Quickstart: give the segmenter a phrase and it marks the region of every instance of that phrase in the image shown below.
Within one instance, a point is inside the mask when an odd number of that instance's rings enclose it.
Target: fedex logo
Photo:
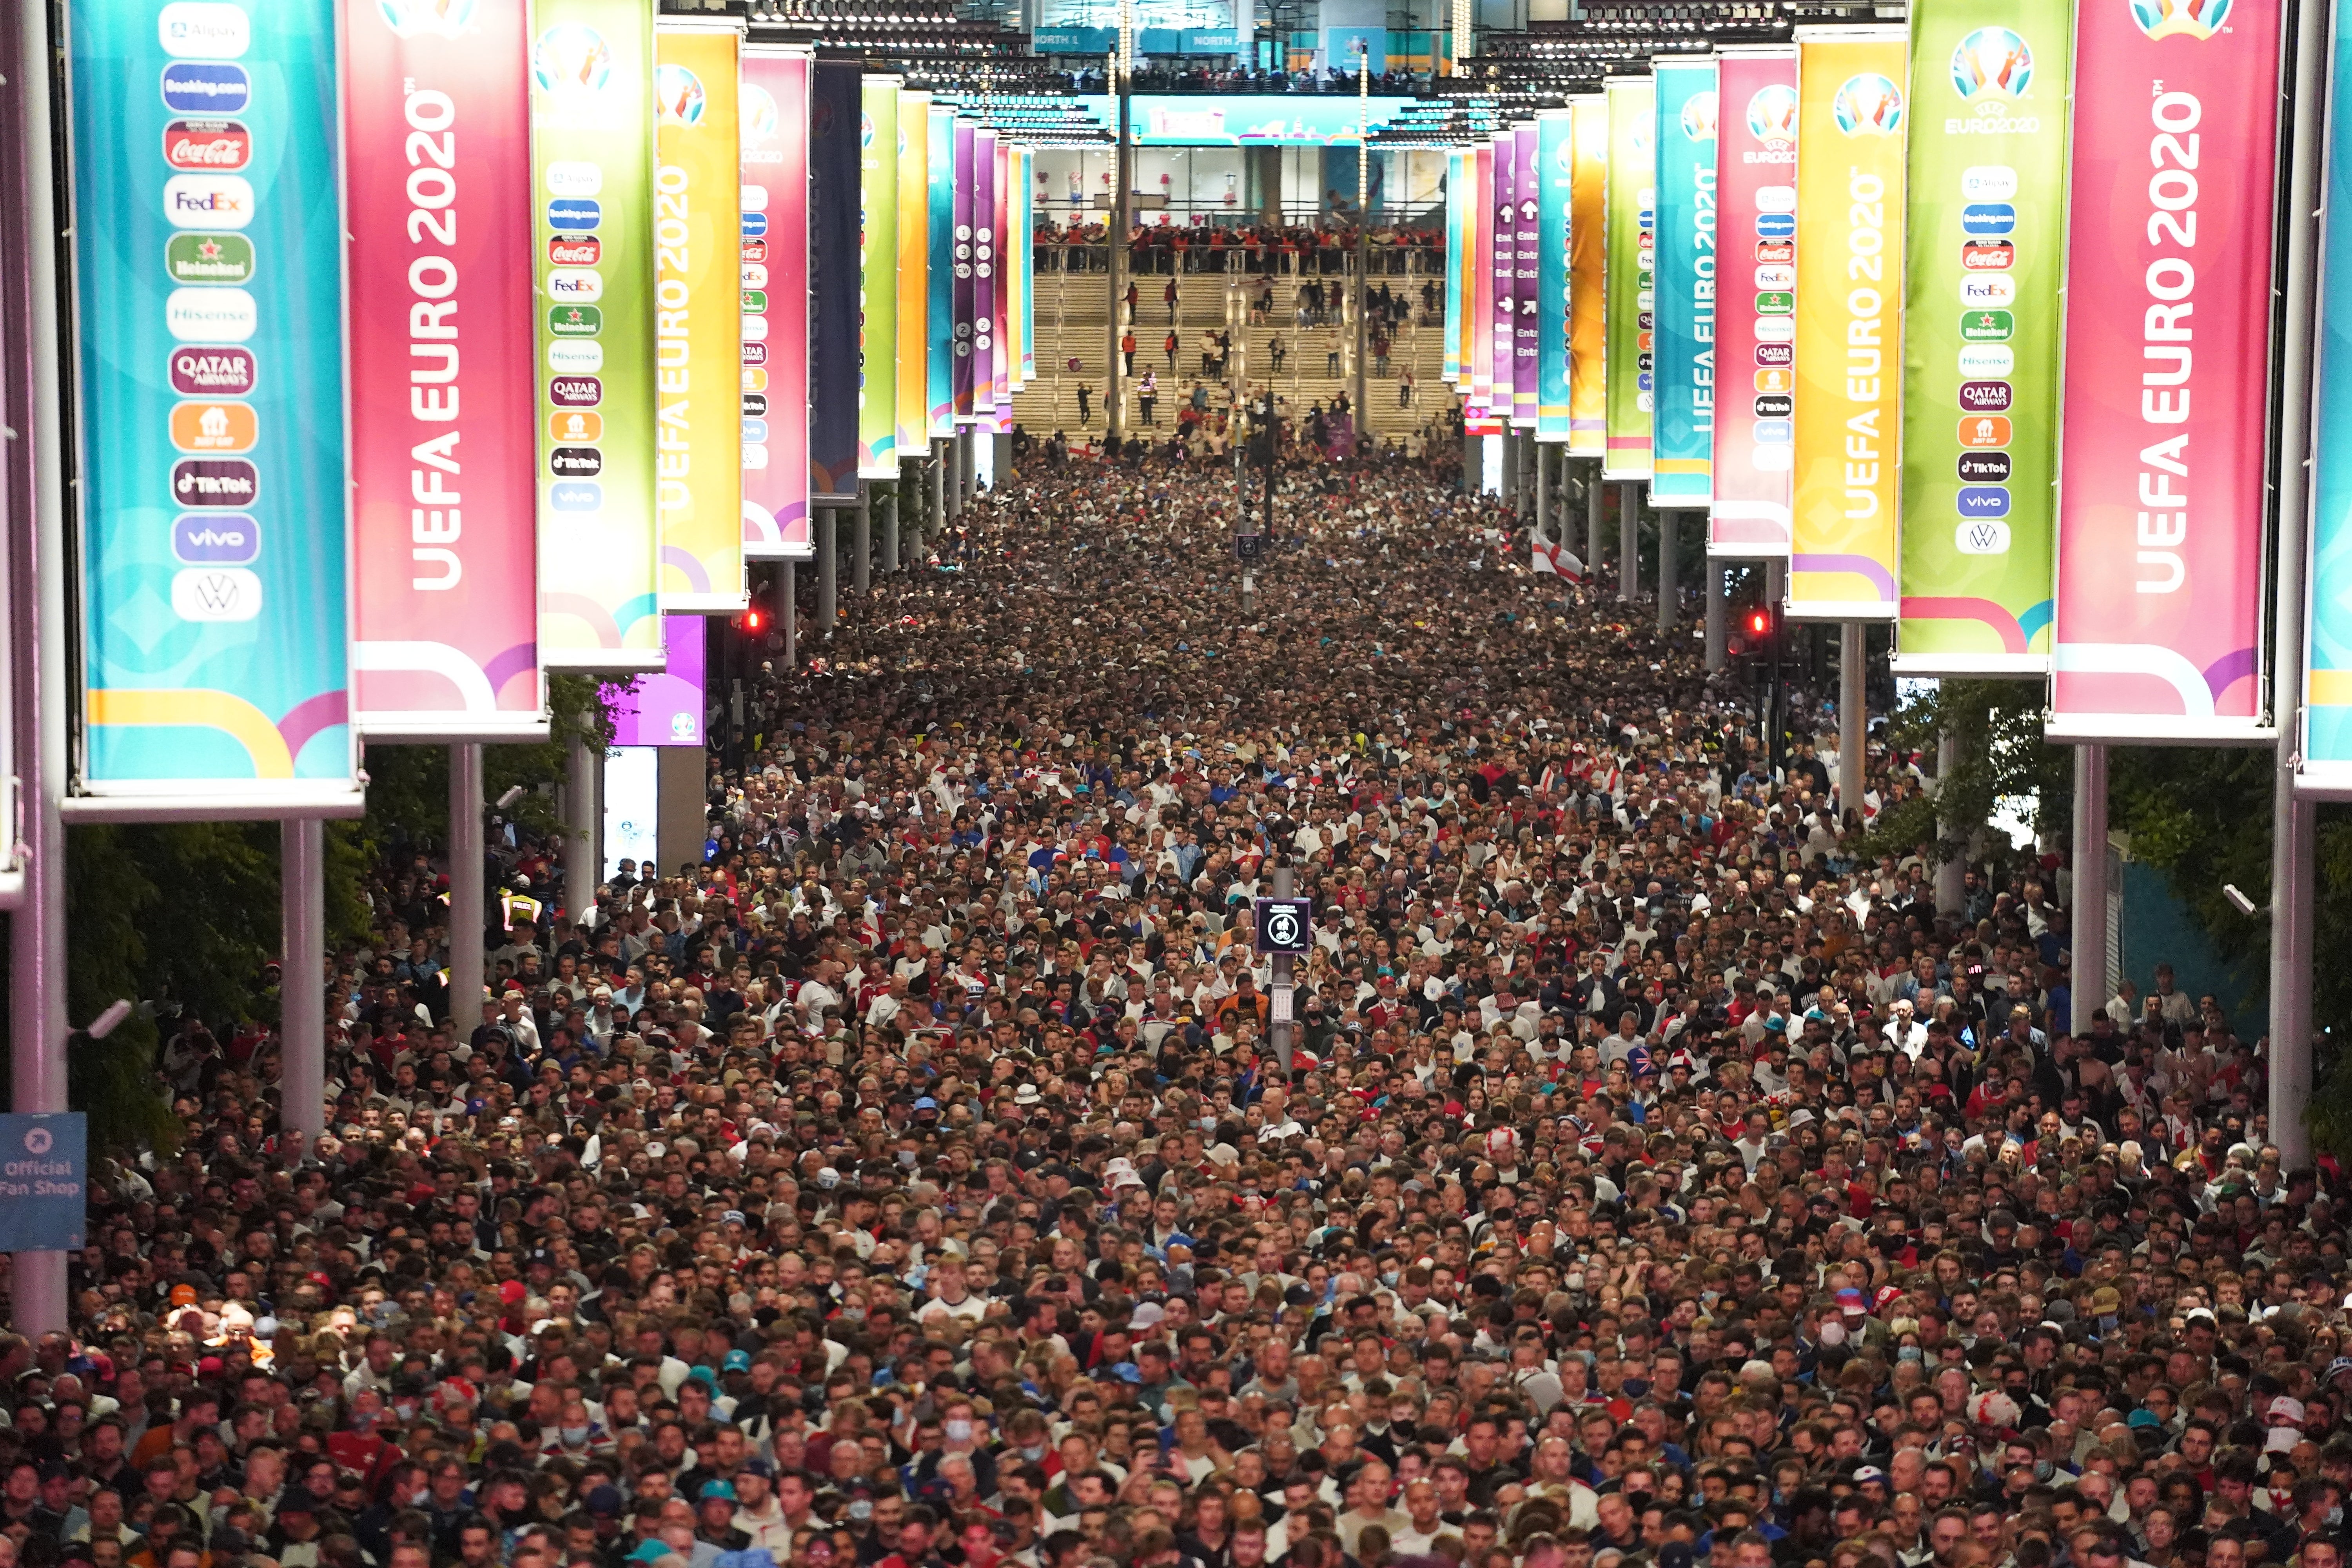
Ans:
[[[177,174],[165,183],[163,196],[164,214],[174,227],[242,229],[249,224],[255,210],[255,197],[249,182],[238,175]]]

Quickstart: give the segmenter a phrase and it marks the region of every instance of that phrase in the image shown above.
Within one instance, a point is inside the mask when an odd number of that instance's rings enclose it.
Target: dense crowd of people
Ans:
[[[1870,826],[1929,786],[1912,757],[1873,750],[1862,800],[1835,799],[1815,702],[1777,771],[1737,684],[1707,679],[1694,639],[1528,563],[1517,521],[1436,466],[1388,458],[1290,468],[1248,592],[1233,561],[1234,494],[1195,468],[1059,452],[972,503],[924,570],[881,579],[803,668],[771,668],[710,758],[711,842],[700,865],[621,867],[594,897],[500,904],[487,1023],[449,1027],[444,878],[483,868],[406,863],[370,885],[373,933],[331,987],[331,1134],[312,1148],[278,1131],[272,1043],[184,1020],[163,1057],[185,1141],[105,1166],[75,1272],[72,1334],[0,1338],[0,1568],[2336,1568],[2352,1460],[2344,1186],[2336,1168],[2284,1170],[2265,1140],[2262,1058],[2215,1007],[2169,987],[2095,1005],[2074,996],[2055,864],[1979,867],[1940,908],[1927,847],[1877,843]],[[1311,943],[1284,986],[1254,942],[1255,900],[1285,882],[1311,903]]]

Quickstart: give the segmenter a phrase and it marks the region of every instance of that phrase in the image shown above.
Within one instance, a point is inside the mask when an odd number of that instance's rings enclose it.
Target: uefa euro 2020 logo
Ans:
[[[1990,26],[1973,30],[1963,38],[1952,55],[1951,67],[1954,87],[1963,100],[1974,99],[1984,93],[2016,99],[2024,96],[2030,85],[2033,66],[2032,49],[2021,36],[2006,26]]]
[[[1747,108],[1747,124],[1750,132],[1758,141],[1769,143],[1787,143],[1795,142],[1799,98],[1794,89],[1783,83],[1773,83],[1759,89],[1751,96]]]
[[[1864,72],[1850,78],[1841,86],[1832,101],[1832,118],[1839,130],[1849,136],[1869,134],[1891,135],[1899,132],[1904,114],[1904,97],[1898,86],[1885,75]]]
[[[611,79],[613,61],[610,47],[594,28],[576,22],[563,22],[550,27],[541,34],[532,51],[533,76],[541,89],[552,95],[592,97],[601,93]]]
[[[658,64],[655,73],[655,89],[657,116],[660,122],[689,127],[698,124],[704,116],[707,101],[705,89],[698,76],[688,68],[674,63]]]
[[[378,0],[379,12],[388,28],[397,37],[435,36],[455,39],[473,26],[478,10],[478,0]]]
[[[2128,0],[2135,22],[2151,40],[2179,35],[2200,42],[2212,37],[2225,25],[2234,0]]]
[[[1685,103],[1680,117],[1681,129],[1686,139],[1695,142],[1716,141],[1717,132],[1718,100],[1716,91],[1708,90],[1693,94]]]
[[[764,88],[754,83],[741,83],[740,106],[740,140],[745,146],[763,146],[776,136],[780,123],[780,111],[772,95]]]

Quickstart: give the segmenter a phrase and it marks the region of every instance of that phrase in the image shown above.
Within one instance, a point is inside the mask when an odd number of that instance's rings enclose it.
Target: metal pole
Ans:
[[[1131,117],[1132,97],[1133,20],[1131,0],[1122,0],[1119,8],[1119,49],[1114,63],[1118,121],[1115,157],[1115,184],[1108,247],[1111,283],[1111,371],[1107,380],[1106,426],[1109,439],[1124,439],[1124,376],[1118,353],[1121,333],[1127,325],[1120,319],[1131,268],[1132,190],[1133,183]]]
[[[1505,504],[1516,513],[1519,509],[1519,478],[1517,448],[1517,434],[1507,426],[1501,437],[1502,456],[1499,478],[1499,495]]]
[[[977,493],[976,434],[972,427],[966,426],[959,434],[959,463],[958,484],[960,503],[969,503]],[[957,508],[957,516],[961,519],[961,504]]]
[[[318,818],[289,819],[281,824],[282,962],[281,966],[281,1126],[289,1132],[300,1131],[310,1151],[325,1131],[323,823]]]
[[[597,851],[597,783],[599,751],[585,735],[574,734],[566,740],[566,824],[564,863],[566,911],[574,925],[590,924],[594,919],[601,863]]]
[[[868,481],[861,481],[853,531],[852,587],[862,599],[869,592],[871,584],[873,530],[872,524],[873,486]]]
[[[1839,769],[1837,783],[1841,823],[1845,813],[1861,811],[1864,791],[1867,724],[1866,668],[1867,629],[1864,622],[1848,621],[1840,626]]]
[[[1535,447],[1535,482],[1534,531],[1538,546],[1555,544],[1559,542],[1551,534],[1551,509],[1549,485],[1550,451],[1549,446],[1539,443]]]
[[[781,563],[778,577],[778,601],[776,612],[784,644],[784,663],[788,670],[798,668],[798,635],[796,593],[796,561],[787,560]]]
[[[1463,446],[1463,489],[1465,496],[1475,496],[1483,490],[1483,437],[1473,432],[1466,419],[1464,425]]]
[[[1588,580],[1597,588],[1603,551],[1604,488],[1600,477],[1600,463],[1594,462],[1587,482],[1587,554]]]
[[[930,486],[931,519],[924,544],[926,556],[929,545],[944,534],[948,514],[947,500],[947,447],[936,451],[931,467]]]
[[[1278,1081],[1287,1086],[1292,1079],[1293,1003],[1295,994],[1292,956],[1285,952],[1272,955],[1272,984],[1270,1040],[1276,1064],[1275,1070]],[[1285,864],[1275,868],[1272,877],[1272,896],[1277,898],[1294,897],[1294,871]]]
[[[452,745],[449,757],[450,1022],[453,1038],[466,1043],[483,1017],[485,908],[482,745],[476,743]]]
[[[1727,594],[1725,569],[1719,561],[1707,557],[1702,569],[1706,586],[1704,607],[1704,668],[1708,674],[1723,671],[1727,661]]]
[[[52,117],[47,5],[14,6],[15,26],[0,58],[0,73],[15,99],[12,120],[0,138],[0,180],[7,186],[14,235],[0,242],[11,263],[0,286],[16,292],[4,315],[27,340],[7,343],[8,420],[20,426],[9,434],[8,539],[16,679],[16,764],[21,774],[21,827],[26,871],[23,902],[10,914],[12,1109],[22,1113],[68,1110],[65,889],[67,847],[59,804],[67,784],[66,542],[60,325],[51,150],[57,143]],[[31,1338],[68,1331],[68,1254],[30,1250],[13,1254],[12,1327]]]
[[[2294,791],[2301,733],[2299,672],[2304,658],[2311,371],[2316,324],[2315,280],[2325,142],[2324,88],[2333,6],[2308,0],[2296,7],[2292,92],[2294,130],[2290,167],[2279,432],[2277,574],[2273,648],[2275,757],[2271,911],[2270,1024],[2268,1135],[2288,1171],[2308,1163],[2312,1153],[2305,1116],[2313,1084],[2313,991],[2315,805]]]
[[[1676,559],[1678,513],[1662,510],[1658,514],[1658,577],[1656,626],[1661,633],[1671,632],[1679,622],[1678,563]]]
[[[1357,237],[1353,333],[1354,422],[1358,452],[1365,450],[1370,441],[1367,304],[1369,293],[1369,169],[1372,153],[1369,138],[1369,44],[1360,39],[1359,100],[1360,118],[1357,164]]]
[[[1935,891],[1938,914],[1959,914],[1964,905],[1965,853],[1942,857],[1937,867]],[[1939,795],[1958,764],[1958,743],[1957,737],[1947,731],[1938,737],[1937,776]],[[1964,836],[1969,825],[1954,821],[1951,809],[1939,801],[1939,832],[1955,840]]]
[[[881,549],[882,570],[887,574],[896,575],[902,568],[902,542],[901,509],[902,498],[908,494],[908,468],[902,464],[900,468],[901,479],[893,482],[889,490],[883,499],[884,513]]]
[[[817,613],[817,631],[820,637],[830,640],[838,622],[838,508],[827,507],[819,510],[817,526],[817,556],[819,574]]]
[[[1621,559],[1618,596],[1621,602],[1633,603],[1638,600],[1639,558],[1639,486],[1629,482],[1620,485],[1620,526],[1619,532]]]
[[[2092,1009],[2103,1005],[2113,992],[2106,962],[2108,948],[2107,917],[2108,758],[2105,745],[2080,743],[2074,748],[2075,767],[2073,820],[2073,864],[2072,978],[2074,998],[2071,1027],[2081,1030]]]

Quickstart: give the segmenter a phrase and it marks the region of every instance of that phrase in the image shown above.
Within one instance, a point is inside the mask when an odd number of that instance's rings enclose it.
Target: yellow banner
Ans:
[[[928,140],[929,91],[901,89],[898,109],[897,211],[899,216],[897,237],[898,272],[896,329],[897,449],[901,459],[921,456],[928,449],[927,387],[928,309],[929,305],[928,229],[921,216],[928,212]]]
[[[1571,99],[1574,114],[1574,166],[1570,206],[1570,430],[1568,449],[1571,457],[1606,457],[1607,407],[1606,317],[1606,215],[1610,117],[1605,94],[1592,94]]]
[[[1458,391],[1467,395],[1473,389],[1475,356],[1473,324],[1480,308],[1477,277],[1488,269],[1480,237],[1486,226],[1483,210],[1487,204],[1481,196],[1478,180],[1478,156],[1475,151],[1466,149],[1459,153],[1453,171],[1463,182],[1461,253],[1462,274],[1456,327],[1458,365],[1455,383]]]
[[[1894,620],[1899,608],[1896,587],[1905,188],[1906,58],[1904,27],[1797,28],[1800,79],[1794,365],[1717,368],[1724,397],[1750,395],[1735,379],[1754,375],[1754,395],[1794,395],[1794,516],[1787,612],[1793,619]]]
[[[735,26],[664,18],[656,26],[655,87],[657,133],[655,206],[657,510],[661,532],[661,608],[666,612],[731,614],[746,606],[743,548],[740,379],[741,343],[739,75],[740,35]]]

